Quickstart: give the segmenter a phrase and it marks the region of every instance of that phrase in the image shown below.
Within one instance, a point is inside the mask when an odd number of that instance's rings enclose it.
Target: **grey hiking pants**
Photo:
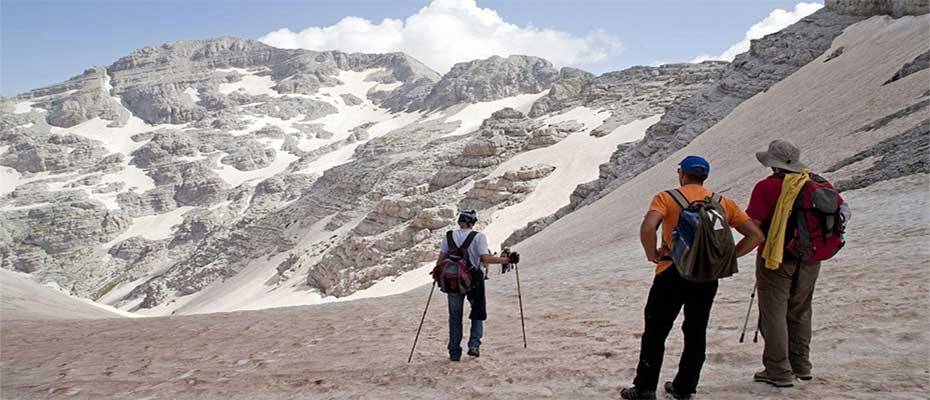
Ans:
[[[810,374],[812,366],[810,360],[810,344],[812,333],[812,297],[816,281],[820,271],[820,262],[801,262],[785,253],[785,259],[778,269],[774,270],[766,268],[761,257],[757,258],[756,278],[759,309],[759,328],[764,340],[763,364],[769,376],[776,378],[794,379],[794,374]]]

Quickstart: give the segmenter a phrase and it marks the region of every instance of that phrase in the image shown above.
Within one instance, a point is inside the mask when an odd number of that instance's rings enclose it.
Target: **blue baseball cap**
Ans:
[[[681,170],[687,174],[702,177],[708,176],[710,171],[710,165],[707,160],[699,156],[688,156],[679,163]]]

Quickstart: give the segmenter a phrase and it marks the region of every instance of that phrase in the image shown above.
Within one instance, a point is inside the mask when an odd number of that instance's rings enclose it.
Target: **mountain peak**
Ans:
[[[559,76],[559,71],[554,68],[551,62],[538,57],[521,55],[512,55],[505,58],[497,55],[488,58],[458,63],[436,84],[424,101],[424,109],[438,109],[461,103],[470,103],[495,100],[520,94],[538,93],[549,89]]]

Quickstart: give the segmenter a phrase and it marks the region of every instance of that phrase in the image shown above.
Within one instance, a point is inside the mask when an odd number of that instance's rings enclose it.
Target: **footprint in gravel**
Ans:
[[[198,371],[197,369],[192,369],[176,377],[175,380],[182,380],[190,377],[193,376],[194,373]]]
[[[615,354],[614,352],[610,351],[599,351],[601,352],[596,352],[592,353],[592,355],[599,356],[603,357],[607,359],[611,358],[616,355]]]
[[[78,388],[66,387],[61,388],[50,388],[47,392],[51,395],[56,394],[60,392],[67,396],[75,396],[82,392],[82,389]]]

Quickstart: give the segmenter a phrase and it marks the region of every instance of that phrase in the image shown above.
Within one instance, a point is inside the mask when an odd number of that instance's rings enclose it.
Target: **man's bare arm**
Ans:
[[[657,263],[663,252],[657,247],[657,230],[662,220],[662,215],[655,211],[649,211],[644,218],[640,230],[640,238],[647,260]]]
[[[484,264],[509,264],[510,262],[509,258],[496,256],[490,254],[482,255],[480,261]]]
[[[756,220],[747,220],[736,227],[736,230],[744,236],[738,243],[736,246],[737,257],[741,257],[747,254],[760,245],[764,240],[764,235],[760,227],[761,223]]]

